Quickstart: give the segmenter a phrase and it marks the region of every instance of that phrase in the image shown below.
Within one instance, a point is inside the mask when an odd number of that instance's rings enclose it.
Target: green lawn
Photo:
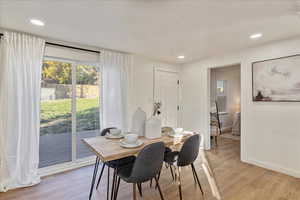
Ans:
[[[50,133],[53,134],[71,132],[71,99],[63,99],[61,100],[57,100],[45,101],[41,103],[41,135]],[[100,128],[99,121],[99,103],[98,98],[88,99],[83,99],[77,98],[76,111],[77,109],[76,115],[77,131],[94,130]]]

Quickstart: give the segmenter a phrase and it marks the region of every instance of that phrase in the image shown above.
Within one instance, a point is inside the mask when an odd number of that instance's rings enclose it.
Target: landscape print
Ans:
[[[276,101],[283,102],[300,101],[300,55],[296,55],[287,57],[269,60],[256,62],[252,63],[253,90],[253,101]]]

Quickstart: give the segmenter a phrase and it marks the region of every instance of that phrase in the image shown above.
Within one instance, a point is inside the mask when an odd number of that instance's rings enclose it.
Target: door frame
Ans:
[[[178,70],[166,68],[159,66],[154,66],[153,71],[153,105],[156,101],[157,97],[157,89],[158,85],[157,83],[158,77],[158,73],[161,72],[174,73],[178,75],[178,81],[179,81],[177,89],[178,90],[178,94],[177,98],[178,102],[179,110],[177,110],[177,127],[174,128],[181,127],[182,123],[181,117],[182,109],[182,100],[181,96],[182,86],[181,81],[180,70]]]
[[[242,95],[242,90],[243,92],[242,85],[242,63],[240,62],[236,62],[236,63],[220,65],[207,67],[205,70],[206,78],[207,76],[206,83],[207,86],[206,91],[207,97],[205,98],[205,102],[204,104],[206,105],[207,109],[204,110],[205,116],[204,121],[205,119],[204,127],[205,125],[204,129],[205,129],[207,134],[204,135],[207,136],[203,139],[205,140],[204,145],[205,150],[210,150],[211,148],[211,136],[210,117],[211,101],[211,70],[224,67],[228,67],[236,65],[239,65],[240,67],[240,87],[241,91],[240,104],[240,111],[242,116],[245,114],[241,113],[243,112],[243,102],[244,98]],[[240,144],[240,148],[241,146],[242,147],[242,136],[243,131],[242,118],[241,116],[241,125],[240,132],[241,130]],[[241,150],[242,152],[242,148]]]
[[[97,62],[86,62],[82,61],[63,58],[54,57],[50,56],[44,56],[43,61],[46,60],[63,62],[70,63],[71,65],[72,88],[71,109],[72,118],[71,139],[72,137],[71,146],[71,160],[66,162],[61,163],[44,167],[38,169],[38,172],[41,177],[46,176],[57,173],[78,168],[89,165],[94,164],[95,160],[95,156],[93,155],[88,157],[82,158],[77,159],[77,148],[76,115],[76,82],[77,84],[76,75],[76,69],[77,65],[93,65],[98,67],[99,71],[99,79],[100,77],[99,87],[101,92],[100,94],[99,103],[103,102],[103,90],[101,87],[104,85],[102,84],[103,78],[103,71],[101,65]],[[100,109],[100,124],[100,128],[103,127],[103,120],[102,115],[103,117],[102,109]],[[99,105],[101,108],[102,105]]]

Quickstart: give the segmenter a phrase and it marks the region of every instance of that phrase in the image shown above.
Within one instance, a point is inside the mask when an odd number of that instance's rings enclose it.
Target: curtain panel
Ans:
[[[103,74],[103,81],[102,79],[103,88],[102,98],[103,104],[103,128],[112,127],[116,127],[126,131],[130,130],[129,124],[131,124],[130,112],[132,104],[132,97],[133,87],[132,78],[133,80],[132,56],[129,54],[122,53],[105,50],[102,50],[100,54],[100,63],[102,68]]]
[[[44,48],[45,44],[44,40],[36,37],[20,33],[10,32],[5,32],[1,39],[0,46],[0,111],[1,115],[0,122],[0,191],[4,192],[11,189],[33,185],[40,182],[40,178],[38,175],[39,151],[40,99],[41,71]]]

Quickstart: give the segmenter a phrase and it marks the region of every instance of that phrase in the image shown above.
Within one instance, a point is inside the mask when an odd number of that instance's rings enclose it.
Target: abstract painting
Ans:
[[[300,55],[295,55],[291,56],[261,61],[256,62],[252,63],[252,73],[253,95],[253,101],[266,101],[289,102],[300,102]]]

